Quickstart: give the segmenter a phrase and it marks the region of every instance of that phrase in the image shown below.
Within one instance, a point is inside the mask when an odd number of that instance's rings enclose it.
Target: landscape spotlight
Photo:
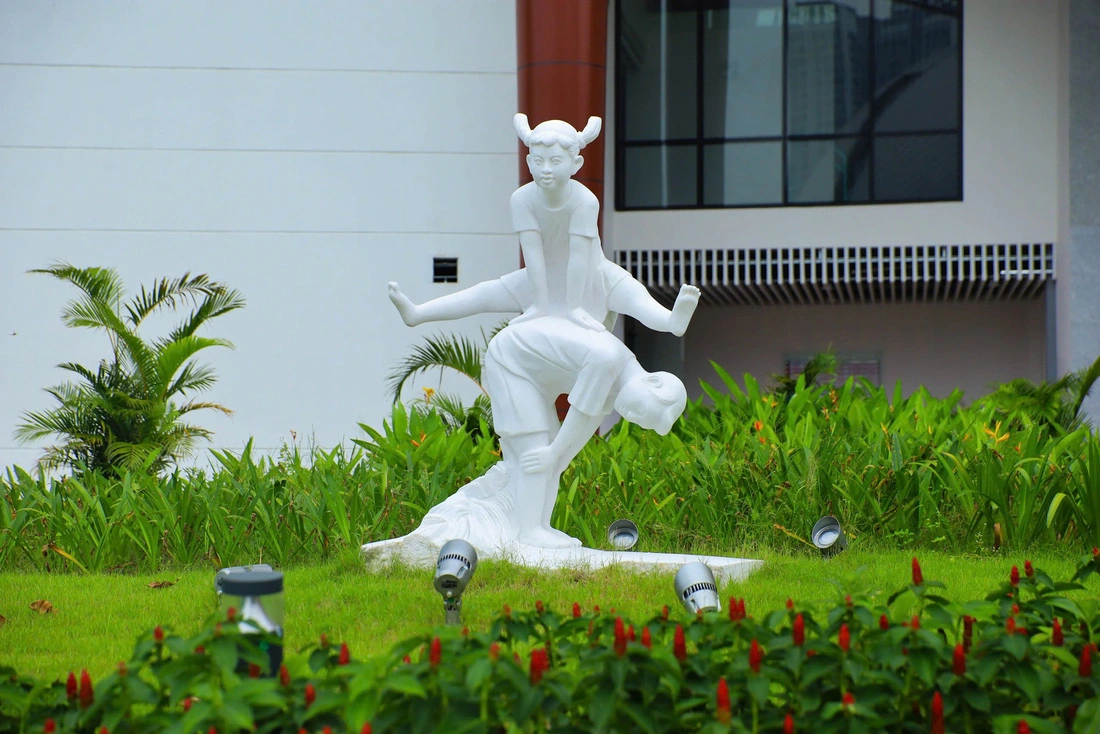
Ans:
[[[618,550],[627,550],[633,547],[637,543],[639,534],[636,524],[630,520],[626,519],[615,520],[608,528],[607,533],[608,541],[612,547]]]
[[[250,565],[224,568],[216,572],[215,581],[215,590],[220,599],[223,592],[223,586],[227,578],[233,575],[243,573],[249,573],[255,571],[261,571],[272,572],[273,568],[268,564],[259,563]]]
[[[443,598],[446,620],[448,625],[460,625],[461,595],[472,577],[477,563],[477,552],[471,544],[462,539],[452,539],[443,545],[439,553],[434,581],[434,587]]]
[[[821,550],[823,557],[827,558],[840,552],[847,548],[847,541],[837,517],[828,515],[818,520],[811,531],[811,538],[814,545]]]
[[[697,561],[686,564],[677,572],[674,581],[674,587],[677,595],[687,611],[692,614],[702,611],[720,611],[721,607],[714,576],[711,570],[706,564]]]

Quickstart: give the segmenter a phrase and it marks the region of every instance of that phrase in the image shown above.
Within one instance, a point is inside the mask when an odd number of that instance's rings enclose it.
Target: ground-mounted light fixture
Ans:
[[[461,595],[472,577],[477,564],[477,551],[471,544],[462,539],[451,539],[440,549],[434,581],[434,588],[443,598],[446,622],[449,626],[461,624],[460,616],[462,603]]]
[[[223,568],[216,573],[215,580],[215,591],[220,598],[223,592],[223,586],[227,578],[240,573],[249,573],[255,571],[263,571],[270,572],[274,569],[268,564],[261,563],[249,565]]]
[[[626,519],[620,519],[615,521],[608,527],[607,536],[609,544],[616,550],[627,550],[636,545],[639,536],[639,532],[636,524],[630,520]]]
[[[846,549],[847,541],[838,519],[830,514],[823,517],[815,523],[811,533],[811,540],[816,547],[821,550],[823,557],[828,558]]]
[[[687,611],[692,614],[702,611],[720,611],[721,607],[713,572],[706,564],[696,561],[684,565],[677,573],[674,580],[674,586],[677,596]]]

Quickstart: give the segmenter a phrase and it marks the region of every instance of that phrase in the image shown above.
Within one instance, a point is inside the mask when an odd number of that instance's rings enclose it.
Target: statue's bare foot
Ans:
[[[401,292],[398,283],[391,281],[388,285],[388,294],[391,301],[398,311],[404,323],[408,326],[415,326],[420,324],[421,322],[417,316],[418,307],[406,296]]]
[[[677,336],[681,336],[685,333],[689,323],[697,307],[701,293],[699,287],[687,284],[682,285],[677,298],[673,306],[669,320],[669,332]]]
[[[518,536],[519,542],[529,546],[553,549],[559,549],[573,547],[579,543],[575,539],[559,531],[551,531],[541,527],[522,530]]]

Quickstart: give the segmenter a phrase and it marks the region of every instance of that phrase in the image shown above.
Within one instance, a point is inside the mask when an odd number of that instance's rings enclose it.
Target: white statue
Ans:
[[[547,121],[530,130],[525,115],[515,115],[515,128],[530,150],[527,161],[535,181],[519,188],[511,198],[513,220],[527,267],[419,305],[407,298],[396,283],[389,283],[389,297],[408,326],[480,314],[521,312],[489,342],[481,375],[492,404],[495,427],[501,438],[502,461],[427,513],[421,525],[410,536],[364,545],[367,555],[381,551],[414,562],[428,562],[447,539],[464,538],[482,553],[534,561],[579,548],[580,541],[549,526],[561,473],[612,411],[641,426],[667,434],[686,406],[686,390],[676,375],[646,372],[623,343],[608,330],[621,312],[652,329],[682,336],[699,302],[700,289],[683,284],[671,311],[654,300],[646,288],[604,256],[597,231],[598,201],[590,191],[571,178],[584,162],[578,151],[597,137],[601,120],[592,117],[581,133],[562,121]],[[565,392],[571,405],[564,422],[559,424],[554,400]],[[609,562],[590,555],[598,564]]]

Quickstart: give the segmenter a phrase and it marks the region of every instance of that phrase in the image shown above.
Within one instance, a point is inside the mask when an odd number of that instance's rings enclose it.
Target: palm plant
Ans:
[[[207,390],[217,381],[213,368],[198,364],[194,357],[207,347],[233,347],[227,340],[200,336],[196,333],[207,321],[245,306],[241,294],[202,275],[163,279],[124,302],[124,286],[118,274],[111,268],[78,268],[63,262],[29,272],[49,275],[76,286],[83,295],[69,302],[62,311],[62,321],[67,327],[103,330],[108,335],[112,354],[94,369],[73,362],[57,365],[80,378],[46,390],[59,403],[55,408],[25,413],[14,435],[23,443],[54,438],[59,442],[47,447],[38,464],[47,469],[63,467],[112,475],[139,468],[160,473],[192,453],[198,441],[211,438],[211,431],[182,421],[185,415],[198,410],[212,410],[231,415],[231,410],[219,404],[185,399],[191,394]],[[165,310],[173,310],[190,301],[191,311],[167,337],[147,341],[138,330],[149,316]]]
[[[441,373],[450,370],[466,377],[476,385],[480,392],[471,406],[466,406],[458,396],[426,388],[423,396],[412,401],[412,408],[423,413],[435,411],[450,430],[462,429],[473,436],[479,435],[482,421],[493,431],[492,411],[489,397],[482,384],[481,375],[484,352],[490,340],[503,325],[487,336],[483,332],[481,344],[465,336],[437,334],[428,337],[393,368],[387,376],[387,384],[395,403],[400,401],[402,390],[406,382],[416,375],[438,369]]]
[[[993,407],[1009,423],[1018,425],[1023,417],[1035,424],[1043,425],[1060,434],[1069,433],[1088,423],[1081,412],[1084,403],[1093,387],[1100,378],[1100,356],[1090,366],[1064,375],[1055,381],[1035,383],[1021,378],[997,385],[995,391],[983,398],[982,402]]]

